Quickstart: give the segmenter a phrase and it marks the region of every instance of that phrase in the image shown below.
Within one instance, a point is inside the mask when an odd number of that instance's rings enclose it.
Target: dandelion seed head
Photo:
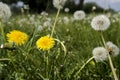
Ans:
[[[96,10],[96,6],[93,6],[92,9],[93,11]]]
[[[104,61],[107,57],[107,50],[103,47],[97,47],[93,49],[92,53],[95,60],[99,62],[102,61]]]
[[[41,16],[48,16],[48,13],[46,11],[42,11],[41,14]]]
[[[81,10],[77,10],[79,11],[75,11],[73,15],[74,19],[77,20],[81,20],[85,18],[85,12]]]
[[[91,25],[93,29],[99,31],[103,31],[109,28],[110,24],[110,20],[108,19],[109,18],[104,15],[100,15],[95,17],[92,19]]]
[[[0,2],[0,20],[4,22],[9,19],[11,15],[11,11],[8,5],[4,3]]]
[[[70,11],[70,9],[69,8],[65,8],[64,10],[66,13]]]
[[[43,24],[44,29],[45,28],[49,28],[47,29],[50,30],[51,22],[49,21],[45,21]]]
[[[53,4],[55,8],[60,9],[58,8],[62,9],[64,5],[67,0],[53,0]]]
[[[69,18],[65,16],[63,19],[64,23],[67,24],[69,23]]]
[[[106,44],[110,55],[113,56],[117,56],[119,53],[119,48],[114,44],[110,41],[109,40]]]
[[[43,29],[43,27],[44,26],[41,25],[37,26],[37,30],[40,31],[44,30]]]

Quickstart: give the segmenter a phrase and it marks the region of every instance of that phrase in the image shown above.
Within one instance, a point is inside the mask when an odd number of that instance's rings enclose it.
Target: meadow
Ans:
[[[1,26],[0,42],[1,46],[0,51],[0,80],[114,80],[113,74],[108,59],[98,62],[97,61],[93,59],[86,63],[93,55],[92,52],[94,48],[100,46],[104,46],[101,36],[99,31],[95,31],[91,26],[91,22],[93,18],[99,14],[92,13],[90,14],[86,14],[85,18],[81,20],[74,20],[73,15],[68,13],[64,13],[64,14],[60,12],[60,13],[55,21],[56,15],[57,14],[50,14],[46,13],[42,14],[25,14],[14,16],[14,15],[10,17],[10,18],[7,22],[1,23],[0,28]],[[99,13],[105,15],[109,17],[110,21],[110,26],[107,30],[103,31],[103,34],[105,41],[111,41],[119,47],[120,47],[120,17],[120,13],[111,13],[107,12],[109,13]],[[7,39],[8,39],[6,35],[11,31],[12,31],[15,30],[21,31],[27,34],[28,36],[28,40],[22,45],[17,45],[13,43],[9,43]],[[39,38],[44,36],[51,35],[51,34],[55,41],[54,45],[51,49],[47,50],[43,50],[38,48],[37,49],[36,42]],[[116,57],[111,57],[118,78],[120,78],[120,62],[119,58],[120,56],[119,53]],[[54,31],[53,29],[54,26]]]

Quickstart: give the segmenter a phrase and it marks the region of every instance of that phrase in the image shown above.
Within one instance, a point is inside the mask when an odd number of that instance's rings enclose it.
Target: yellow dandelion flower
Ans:
[[[7,38],[7,41],[11,43],[13,42],[17,45],[21,45],[25,43],[28,39],[28,35],[26,33],[16,30],[14,30],[6,34]]]
[[[36,42],[36,44],[37,48],[42,49],[44,52],[44,50],[48,50],[52,48],[53,47],[55,43],[54,39],[48,36],[46,36],[39,38]]]

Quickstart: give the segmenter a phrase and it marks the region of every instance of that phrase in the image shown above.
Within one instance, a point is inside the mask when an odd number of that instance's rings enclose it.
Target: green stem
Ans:
[[[62,42],[58,39],[53,39],[56,41],[60,43],[62,47],[65,54],[64,55],[64,61],[63,66],[65,64],[66,60],[66,56],[67,50],[63,42]]]
[[[0,61],[10,61],[10,59],[8,58],[1,58]]]
[[[48,72],[49,68],[48,70],[49,63],[48,56],[47,52],[45,53],[44,53],[43,57],[44,55],[45,67],[45,74],[46,76],[44,77],[48,79],[49,77],[49,70]],[[48,52],[49,54],[49,51]]]
[[[60,43],[63,48],[63,50],[65,54],[64,56],[66,56],[67,50],[63,42],[62,42],[58,39],[53,39],[56,41]]]
[[[57,21],[60,11],[60,6],[57,12],[55,20],[52,28],[51,35],[50,36],[52,37],[54,32]]]
[[[49,78],[48,74],[49,75],[48,71],[49,73],[48,68],[49,64],[48,55],[46,57],[46,71],[47,79]]]
[[[6,40],[5,41],[4,29],[1,22],[0,23],[0,27],[1,33],[3,37],[3,44]]]
[[[113,65],[112,59],[111,58],[109,52],[108,53],[108,57],[110,66],[115,80],[118,80],[117,73],[116,75],[115,69]],[[109,49],[107,48],[105,40],[101,31],[101,37],[104,45],[107,50]]]
[[[92,57],[86,61],[87,62],[82,65],[82,66],[77,72],[74,77],[77,77],[78,75],[87,64],[92,60],[93,60],[94,57]]]
[[[45,80],[45,79],[41,74],[37,74],[43,79],[41,80]]]

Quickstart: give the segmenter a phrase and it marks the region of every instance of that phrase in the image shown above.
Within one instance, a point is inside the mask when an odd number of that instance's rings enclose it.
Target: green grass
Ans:
[[[51,34],[51,29],[45,28],[41,31],[38,31],[36,27],[35,26],[35,22],[36,22],[40,25],[42,25],[45,20],[46,22],[46,18],[50,17],[52,19],[51,21],[51,25],[53,25],[55,17],[54,15],[48,15],[47,17],[43,17],[39,15],[35,15],[34,21],[33,24],[28,23],[26,22],[30,20],[31,14],[30,17],[25,15],[21,16],[22,15],[11,17],[11,18],[7,23],[3,23],[2,28],[3,26],[5,34],[14,29],[22,31],[28,34],[29,38],[28,43],[27,41],[25,45],[20,46],[16,46],[14,50],[6,49],[0,49],[0,54],[1,59],[6,58],[10,59],[10,61],[0,61],[0,79],[3,80],[43,80],[43,78],[47,80],[98,80],[102,80],[100,79],[107,80],[113,80],[114,78],[111,71],[108,59],[103,62],[97,62],[93,59],[94,64],[88,63],[81,71],[77,76],[78,77],[74,77],[76,73],[87,60],[92,57],[92,51],[95,47],[102,46],[104,46],[103,45],[99,32],[96,31],[91,28],[91,24],[90,23],[92,19],[95,15],[90,14],[85,17],[87,18],[81,21],[71,21],[67,24],[64,23],[63,18],[64,16],[68,16],[70,18],[73,16],[71,15],[66,14],[62,15],[60,14],[59,18],[62,19],[61,22],[58,21],[55,28],[55,32],[53,35],[54,38],[59,39],[62,43],[62,40],[67,50],[66,57],[62,45],[56,41],[55,46],[49,51],[44,51],[37,49],[35,44],[38,38],[46,35]],[[105,31],[104,32],[104,37],[106,41],[111,41],[117,45],[119,48],[120,46],[120,36],[119,38],[120,32],[120,15],[118,14],[111,14],[117,16],[113,17],[115,16],[110,16],[111,24],[109,29]],[[120,55],[116,56],[118,57],[112,57],[113,63],[116,69],[116,73],[120,79],[120,61],[119,59]],[[28,19],[21,23],[17,23],[23,18]],[[0,33],[1,39],[0,44],[4,44],[3,41],[2,35]],[[48,60],[48,65],[47,62],[47,58]],[[90,19],[86,19],[89,18],[90,16]],[[112,21],[115,20],[115,22]]]

